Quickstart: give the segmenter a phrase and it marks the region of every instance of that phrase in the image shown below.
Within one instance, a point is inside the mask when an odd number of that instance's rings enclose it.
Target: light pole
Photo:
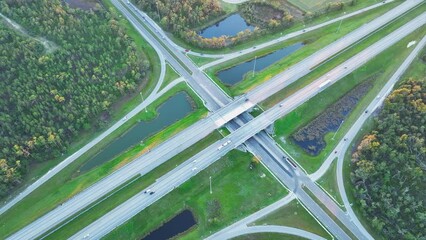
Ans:
[[[209,179],[210,183],[210,194],[212,194],[212,180],[211,182],[212,179],[210,175]]]
[[[338,128],[334,134],[332,138],[333,141],[334,139],[334,138],[337,133],[342,125],[344,121],[343,119],[342,121]]]
[[[144,100],[142,92],[140,92],[141,100],[142,98],[142,102],[143,104]],[[145,108],[145,112],[147,112],[146,106],[145,104],[144,110]]]
[[[257,56],[255,56],[254,65],[253,66],[253,70],[252,77],[254,77],[255,72],[256,62]]]

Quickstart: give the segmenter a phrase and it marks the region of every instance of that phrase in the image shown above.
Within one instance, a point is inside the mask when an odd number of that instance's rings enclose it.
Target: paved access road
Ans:
[[[5,212],[37,188],[43,184],[57,173],[74,161],[88,150],[98,143],[107,136],[114,131],[129,119],[135,115],[156,99],[152,94],[146,100],[129,113],[127,115],[127,119],[118,122],[109,129],[90,142],[67,158],[29,186],[22,192],[6,204],[0,208],[0,214]],[[372,9],[380,6],[384,3],[379,3],[343,16],[323,23],[315,26],[306,28],[305,31],[301,30],[284,36],[276,40],[271,41],[258,45],[257,49],[248,48],[237,53],[218,55],[206,55],[199,53],[191,53],[200,56],[216,57],[223,58],[202,67],[202,70],[206,68],[251,52],[274,44],[277,41],[283,41],[299,35],[319,28],[324,26]],[[155,44],[149,42],[150,45],[154,47],[161,60],[162,70],[159,82],[161,82],[165,74],[165,65],[164,56],[159,51]],[[169,42],[172,42],[162,31],[160,27],[157,26],[157,31],[160,31]],[[147,16],[146,17],[147,21],[151,21],[151,25],[156,23]],[[395,0],[388,0],[386,3],[394,1]],[[185,50],[180,47],[181,52]],[[162,86],[158,83],[158,87]]]
[[[256,48],[250,48],[230,53],[216,54],[210,54],[202,53],[191,51],[187,54],[203,57],[214,58],[218,58],[219,60],[213,62],[205,65],[200,68],[205,69],[212,66],[220,63],[261,49],[275,44],[311,31],[315,30],[333,23],[338,22],[351,17],[384,5],[395,1],[393,0],[387,0],[385,1],[380,1],[377,3],[367,7],[341,16],[322,23],[299,30],[285,35],[276,39],[262,43],[256,46]],[[143,14],[144,20],[148,22],[152,27],[153,31],[157,32],[159,37],[168,42],[176,49],[181,52],[184,52],[186,49],[180,46],[173,42],[155,21],[145,14],[141,12]],[[132,4],[129,5],[133,6]]]
[[[372,238],[359,221],[351,208],[351,203],[348,201],[344,187],[342,170],[343,166],[344,155],[354,138],[365,121],[383,102],[385,98],[393,88],[394,84],[399,80],[402,75],[421,50],[426,46],[426,35],[418,44],[413,51],[382,89],[378,95],[370,104],[367,108],[370,111],[361,115],[356,122],[342,139],[318,171],[310,175],[309,178],[316,181],[323,176],[336,156],[334,151],[338,151],[339,153],[337,173],[339,190],[349,217],[361,232],[370,239]],[[283,199],[245,218],[222,230],[214,234],[207,239],[227,239],[241,235],[247,231],[246,229],[250,229],[249,224],[275,211],[288,203],[296,197],[293,195],[289,195]]]
[[[156,194],[150,195],[142,192],[133,197],[113,210],[91,224],[76,234],[72,239],[82,239],[84,236],[95,239],[100,238],[169,192],[193,176],[199,171],[207,167],[229,151],[245,142],[270,125],[276,120],[287,114],[323,90],[319,87],[323,83],[330,80],[332,84],[348,74],[347,70],[353,71],[381,52],[394,44],[407,35],[426,23],[426,12],[356,55],[322,77],[297,92],[293,95],[283,101],[278,105],[266,111],[248,123],[242,126],[223,139],[213,144],[168,173],[158,180],[148,188],[153,190]],[[332,233],[339,239],[350,239],[330,217],[301,189],[296,192],[299,198]],[[362,234],[350,221],[344,213],[338,208],[330,210],[338,219],[344,223],[346,227],[356,235],[363,239]],[[311,180],[306,177],[308,180],[304,182],[308,188],[316,194],[319,194],[315,190],[316,185],[310,186]],[[304,178],[301,172],[296,171],[296,175],[302,176],[300,179]],[[327,207],[334,206],[330,203],[325,203]],[[321,196],[320,199],[326,199],[326,196]],[[225,141],[229,143],[224,147]],[[345,68],[345,72],[340,70]],[[219,146],[222,146],[219,151]]]
[[[349,35],[342,40],[339,40],[284,72],[288,74],[281,74],[247,94],[248,101],[240,98],[213,113],[208,119],[202,120],[160,145],[149,153],[141,157],[93,185],[73,198],[32,223],[15,234],[11,236],[11,239],[19,239],[32,238],[41,234],[85,207],[136,175],[140,173],[146,173],[196,142],[206,136],[215,129],[223,125],[232,119],[251,108],[256,103],[265,99],[289,84],[288,82],[293,82],[302,76],[310,72],[309,66],[315,66],[326,59],[364,36],[389,21],[421,2],[420,0],[413,0],[402,4],[397,8],[364,26]],[[134,18],[119,2],[112,0],[123,12],[142,34],[149,34]],[[205,85],[201,90],[216,91],[214,87],[207,88],[208,85]],[[162,50],[168,60],[171,53],[168,53],[166,49]],[[155,43],[157,40],[150,35],[146,37]],[[183,62],[188,60],[183,56]],[[213,84],[210,81],[205,84]],[[203,82],[197,85],[203,86]],[[193,79],[191,75],[187,77]],[[160,49],[163,47],[157,45]]]

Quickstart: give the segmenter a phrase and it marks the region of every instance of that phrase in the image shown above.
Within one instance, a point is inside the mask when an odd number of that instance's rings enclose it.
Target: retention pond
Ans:
[[[157,109],[158,117],[153,120],[148,122],[142,121],[137,123],[133,127],[102,150],[80,168],[80,172],[85,172],[110,160],[115,156],[123,152],[130,147],[141,142],[144,139],[158,132],[166,127],[183,118],[190,113],[194,109],[189,99],[190,97],[184,92],[180,92],[167,100]]]
[[[239,64],[227,69],[221,71],[217,73],[217,77],[224,83],[231,86],[239,82],[244,79],[244,76],[248,73],[253,71],[253,69],[256,71],[260,71],[268,67],[274,63],[287,56],[299,49],[303,46],[303,43],[297,43],[292,45],[278,50],[271,53],[255,59]]]
[[[141,240],[164,240],[172,238],[179,234],[184,232],[188,230],[193,226],[196,224],[195,218],[194,217],[190,210],[184,210],[184,211],[177,215],[157,229],[153,231]]]
[[[233,14],[226,18],[198,32],[199,35],[205,38],[207,38],[220,37],[225,35],[228,36],[234,36],[238,33],[247,29],[251,31],[253,31],[255,27],[249,24],[238,14]]]

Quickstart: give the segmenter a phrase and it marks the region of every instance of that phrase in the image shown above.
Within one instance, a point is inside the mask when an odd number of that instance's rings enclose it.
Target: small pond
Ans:
[[[193,107],[189,99],[189,96],[184,92],[179,92],[157,108],[158,116],[154,120],[147,122],[142,121],[137,123],[129,130],[120,137],[113,141],[113,142],[87,162],[80,168],[80,172],[85,172],[110,160],[115,156],[123,152],[130,147],[139,143],[145,138],[154,134],[177,121],[183,118],[191,112],[193,111]]]
[[[229,36],[234,36],[238,33],[247,29],[251,31],[253,31],[255,27],[249,24],[238,14],[233,14],[226,18],[198,32],[199,35],[205,38],[207,38],[220,37],[224,35]]]
[[[217,77],[224,83],[228,85],[233,85],[241,81],[247,73],[253,71],[254,63],[254,59],[251,60],[221,71],[217,73]],[[256,62],[255,71],[260,71],[268,67],[274,63],[287,56],[300,48],[305,44],[301,43],[297,43],[290,46],[280,49],[269,54],[258,58],[257,57]]]
[[[164,240],[172,238],[177,235],[186,231],[196,224],[195,218],[194,217],[191,211],[187,210],[184,210],[184,211],[177,215],[157,229],[153,231],[141,240]]]
[[[377,76],[373,76],[363,82],[351,90],[330,106],[317,117],[305,126],[301,128],[291,135],[293,141],[305,151],[309,154],[315,156],[319,154],[326,146],[326,143],[324,139],[325,135],[330,132],[337,132],[343,122],[369,90],[372,86],[372,82]]]

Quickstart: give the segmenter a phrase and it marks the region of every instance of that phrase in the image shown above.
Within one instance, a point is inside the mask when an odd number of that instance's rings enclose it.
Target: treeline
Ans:
[[[223,46],[224,42],[223,38],[207,39],[201,37],[192,30],[216,18],[225,14],[220,5],[219,0],[183,0],[179,1],[173,0],[135,0],[135,4],[160,24],[163,29],[172,33],[190,43],[197,46],[203,46],[211,48],[218,48]]]
[[[137,51],[133,42],[126,35],[113,15],[101,8],[97,11],[85,11],[77,9],[71,9],[61,0],[35,0],[33,1],[0,1],[0,10],[3,14],[21,24],[31,35],[44,37],[54,42],[58,47],[54,52],[48,53],[41,44],[16,32],[13,28],[0,21],[0,166],[0,197],[4,197],[14,186],[18,185],[33,163],[45,161],[61,155],[81,131],[104,125],[108,119],[110,107],[117,99],[136,89],[146,78],[146,74],[150,64],[141,53]]]
[[[383,109],[375,122],[375,130],[365,136],[353,154],[351,180],[355,187],[356,198],[360,205],[363,213],[375,229],[383,235],[385,239],[426,239],[426,147],[425,143],[426,129],[426,79],[420,80],[410,80],[388,96]]]
[[[294,22],[294,18],[289,11],[281,6],[281,5],[274,2],[267,2],[259,0],[256,0],[243,3],[239,6],[239,10],[245,19],[250,23],[254,25],[260,26],[264,29],[276,29],[285,28],[291,26]]]

